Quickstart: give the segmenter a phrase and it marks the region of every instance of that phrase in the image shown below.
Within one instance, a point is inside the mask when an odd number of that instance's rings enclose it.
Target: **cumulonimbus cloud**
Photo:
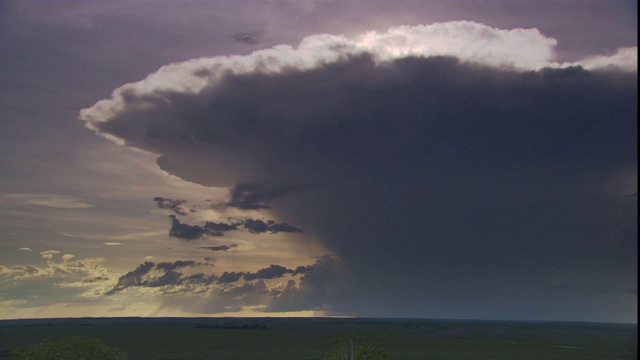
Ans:
[[[160,154],[158,164],[170,173],[202,185],[236,187],[235,205],[269,210],[311,234],[342,259],[342,264],[356,280],[349,282],[350,302],[340,307],[361,315],[389,314],[389,308],[399,309],[397,316],[464,316],[465,302],[472,299],[488,309],[501,301],[522,309],[532,309],[536,300],[535,287],[542,288],[550,275],[562,278],[582,274],[586,281],[611,282],[624,289],[636,282],[634,273],[637,226],[637,199],[621,196],[638,189],[615,189],[619,177],[637,177],[637,68],[630,59],[637,59],[637,47],[623,49],[613,55],[590,57],[576,64],[556,64],[552,58],[555,41],[534,30],[500,30],[476,23],[456,22],[424,26],[394,28],[385,33],[367,33],[352,40],[343,36],[319,35],[306,38],[298,47],[280,46],[246,55],[198,59],[166,66],[142,81],[117,88],[111,97],[80,113],[88,127],[113,140]],[[199,238],[204,232],[203,227],[173,222],[182,238]],[[258,233],[268,226],[266,222],[246,222],[236,225]],[[229,282],[243,275],[229,273],[219,279]],[[261,190],[237,184],[269,184]],[[323,307],[330,308],[331,299],[323,299]],[[606,262],[599,258],[604,252],[611,255]],[[294,186],[304,191],[283,191]]]

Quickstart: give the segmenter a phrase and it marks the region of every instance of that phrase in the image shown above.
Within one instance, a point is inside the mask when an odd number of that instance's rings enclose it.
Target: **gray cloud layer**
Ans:
[[[273,184],[273,189],[319,183],[324,185],[281,196],[250,197],[251,191],[234,194],[237,207],[266,207],[264,200],[273,202],[273,211],[314,234],[343,259],[346,270],[357,280],[323,296],[320,307],[367,315],[394,313],[399,316],[508,317],[551,318],[562,313],[579,297],[546,298],[537,290],[559,283],[604,284],[627,289],[636,282],[637,197],[625,197],[636,190],[637,172],[637,73],[613,68],[590,70],[578,67],[517,70],[462,61],[453,56],[404,57],[380,63],[376,55],[362,50],[309,68],[288,67],[278,72],[229,72],[197,91],[170,85],[148,92],[132,88],[122,92],[123,107],[100,121],[92,121],[88,112],[82,116],[103,134],[126,140],[126,144],[160,153],[159,165],[172,174],[206,185]],[[612,311],[601,306],[602,296],[584,298],[575,312]],[[197,238],[200,230],[181,224],[180,233]],[[269,224],[243,223],[249,231],[260,232]],[[627,300],[615,310],[619,315],[632,311]],[[199,76],[206,80],[210,70],[202,68]]]

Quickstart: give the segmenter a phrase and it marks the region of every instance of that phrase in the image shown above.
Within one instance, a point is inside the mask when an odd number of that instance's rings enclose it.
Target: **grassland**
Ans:
[[[20,347],[25,348],[48,337],[54,338],[65,335],[78,335],[98,338],[110,346],[123,349],[131,359],[321,359],[331,352],[331,339],[351,335],[370,345],[383,348],[395,359],[581,359],[637,359],[637,325],[578,323],[491,322],[400,319],[339,319],[317,318],[312,319],[242,318],[169,318],[153,319],[131,318],[107,319],[0,320],[0,359],[10,359],[12,351]]]

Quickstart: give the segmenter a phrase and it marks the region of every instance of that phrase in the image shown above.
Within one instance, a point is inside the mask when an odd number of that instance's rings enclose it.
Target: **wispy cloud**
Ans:
[[[229,244],[231,245],[226,245],[208,246],[200,247],[200,248],[209,250],[214,251],[225,251],[229,250],[238,246],[237,244]]]
[[[48,194],[8,194],[0,196],[3,202],[28,205],[62,209],[82,209],[91,207],[92,205],[86,203],[76,197],[64,195]]]

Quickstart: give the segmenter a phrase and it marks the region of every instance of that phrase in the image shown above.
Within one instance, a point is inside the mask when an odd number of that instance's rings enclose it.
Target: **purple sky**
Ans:
[[[0,222],[0,318],[91,316],[345,316],[637,322],[637,3],[633,1],[153,1],[8,1],[0,2]]]

